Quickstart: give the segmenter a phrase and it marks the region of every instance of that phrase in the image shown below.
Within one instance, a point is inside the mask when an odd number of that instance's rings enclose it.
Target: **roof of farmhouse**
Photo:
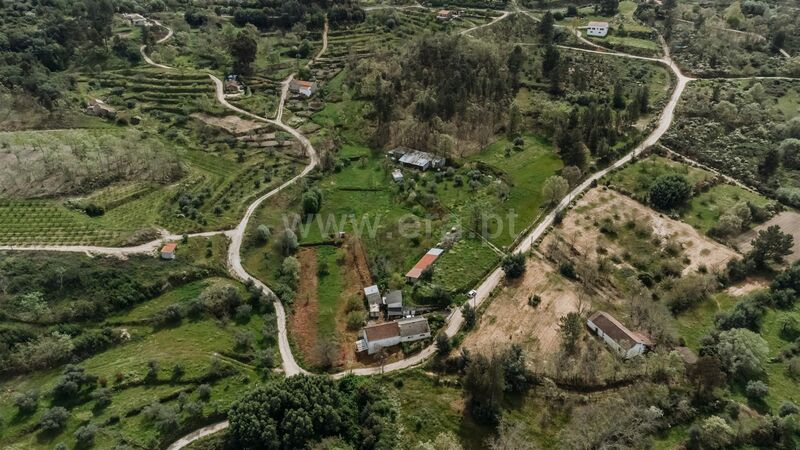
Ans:
[[[611,338],[619,345],[627,350],[634,347],[638,343],[646,345],[653,345],[650,340],[638,333],[630,331],[630,330],[606,312],[600,311],[591,316],[589,320],[597,326],[603,333]]]

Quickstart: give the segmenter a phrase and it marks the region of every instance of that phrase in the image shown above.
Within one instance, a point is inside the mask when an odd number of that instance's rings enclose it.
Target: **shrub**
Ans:
[[[211,393],[211,389],[210,385],[206,384],[201,384],[203,385],[198,386],[197,391],[198,398],[203,401],[206,402],[210,399]]]
[[[673,209],[682,205],[691,197],[692,192],[692,188],[687,179],[682,175],[664,175],[657,178],[650,188],[649,193],[649,200],[651,205],[658,209],[665,210]]]
[[[347,329],[353,331],[358,330],[363,325],[366,315],[363,311],[351,311],[347,313],[346,320]]]
[[[95,409],[101,409],[105,408],[112,403],[112,395],[110,390],[106,388],[101,388],[94,391],[91,396],[95,403]]]
[[[70,415],[68,411],[65,408],[56,406],[48,410],[43,414],[38,423],[40,430],[45,433],[54,433],[62,430],[66,425]]]
[[[38,393],[32,390],[24,393],[18,394],[14,399],[14,403],[17,408],[20,415],[27,415],[31,414],[37,410],[38,404]]]
[[[800,406],[797,405],[789,401],[785,401],[780,405],[778,414],[781,418],[789,415],[796,414],[800,413]]]
[[[749,399],[754,400],[762,400],[768,395],[769,391],[769,387],[763,382],[759,380],[752,380],[747,383],[745,390],[746,395]]]
[[[518,278],[523,275],[526,269],[526,264],[525,255],[521,253],[513,253],[504,257],[502,261],[502,268],[505,273],[506,277],[511,279]]]
[[[541,302],[542,298],[538,294],[534,294],[529,297],[528,303],[529,305],[530,306],[535,308],[538,307]]]
[[[559,267],[559,271],[561,274],[563,276],[570,279],[576,279],[577,275],[576,274],[574,265],[570,262],[566,261],[561,263]]]
[[[235,315],[236,320],[243,323],[249,320],[252,313],[252,306],[245,304],[237,307]]]
[[[441,356],[446,356],[450,352],[452,348],[451,341],[445,333],[440,333],[436,339],[436,345],[437,353]]]
[[[94,442],[95,436],[97,429],[94,424],[88,424],[78,428],[73,435],[76,440],[76,444],[81,447],[87,447],[91,446]]]

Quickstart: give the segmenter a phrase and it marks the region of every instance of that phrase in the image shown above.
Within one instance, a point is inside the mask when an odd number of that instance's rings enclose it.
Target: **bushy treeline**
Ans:
[[[326,17],[332,25],[353,22],[363,22],[367,13],[352,0],[290,0],[286,1],[278,0],[262,0],[255,2],[246,2],[240,7],[234,8],[231,12],[237,25],[242,26],[248,23],[263,29],[276,28],[290,29],[297,24],[302,24],[309,29],[321,29],[324,24]]]
[[[328,377],[316,376],[297,376],[273,381],[249,393],[231,407],[228,416],[230,422],[229,443],[236,448],[255,449],[290,449],[307,448],[324,439],[339,441],[337,448],[374,449],[394,449],[398,443],[397,406],[380,385],[369,380],[350,377],[335,381]]]

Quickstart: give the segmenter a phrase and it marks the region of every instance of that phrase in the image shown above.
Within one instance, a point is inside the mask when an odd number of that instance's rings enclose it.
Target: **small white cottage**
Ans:
[[[586,31],[587,36],[601,37],[605,37],[608,33],[609,29],[609,22],[604,22],[593,21],[588,24]]]
[[[608,313],[599,310],[588,319],[587,324],[590,329],[605,341],[607,345],[617,352],[623,358],[628,359],[642,354],[654,345],[652,341],[640,333],[633,332],[628,329]]]

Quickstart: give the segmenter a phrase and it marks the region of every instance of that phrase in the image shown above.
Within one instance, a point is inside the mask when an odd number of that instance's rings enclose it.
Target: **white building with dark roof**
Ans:
[[[361,330],[361,339],[356,342],[356,351],[366,351],[370,355],[378,353],[381,349],[398,345],[403,342],[411,342],[423,339],[430,338],[431,334],[427,319],[423,317],[416,317],[373,325],[365,327]]]
[[[598,311],[587,320],[587,326],[607,343],[606,344],[614,350],[621,356],[626,359],[640,355],[644,353],[653,346],[652,341],[648,338],[640,333],[631,331],[609,314],[602,311]]]

